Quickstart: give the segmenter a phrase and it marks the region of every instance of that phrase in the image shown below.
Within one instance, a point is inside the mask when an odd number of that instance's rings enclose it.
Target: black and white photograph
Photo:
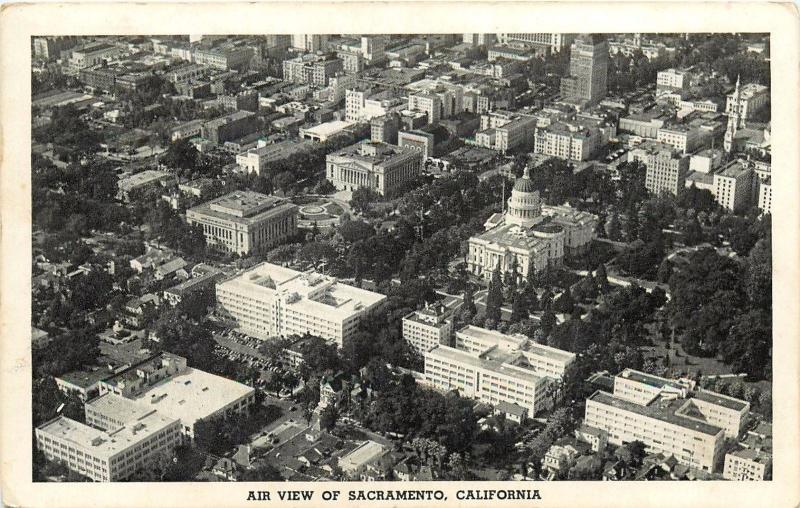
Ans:
[[[771,110],[771,49],[769,33],[539,33],[31,36],[31,476],[34,482],[463,481],[572,481],[770,481],[773,475],[772,278]]]

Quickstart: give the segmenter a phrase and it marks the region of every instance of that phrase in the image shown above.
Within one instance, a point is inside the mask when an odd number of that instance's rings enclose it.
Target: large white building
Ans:
[[[695,390],[692,382],[670,380],[630,369],[626,369],[614,379],[613,394],[599,390],[587,399],[584,423],[607,432],[609,444],[619,446],[637,440],[643,442],[649,452],[674,456],[680,463],[702,470],[711,472],[720,470],[725,437],[735,438],[741,431],[750,406],[747,402],[705,390]]]
[[[339,190],[356,190],[361,187],[369,188],[382,195],[390,195],[405,183],[416,179],[421,174],[423,155],[420,151],[409,148],[402,148],[382,142],[364,141],[343,148],[326,156],[326,178]]]
[[[495,214],[485,223],[486,231],[470,238],[468,244],[467,267],[474,274],[489,278],[498,266],[502,273],[515,271],[519,279],[525,278],[530,270],[541,271],[552,265],[556,266],[561,264],[565,255],[576,255],[585,250],[593,238],[598,219],[595,215],[579,211],[567,206],[553,206],[543,205],[526,168],[523,176],[516,181],[505,212]]]
[[[255,390],[248,386],[226,378],[188,367],[185,358],[169,353],[164,352],[133,365],[102,382],[100,386],[100,397],[86,406],[94,408],[94,413],[109,415],[105,405],[114,399],[104,397],[111,394],[136,402],[162,414],[180,421],[180,429],[187,442],[194,440],[194,426],[198,420],[227,414],[248,412],[255,400]],[[87,409],[87,422],[91,416]],[[101,421],[96,417],[92,417],[92,421]]]
[[[101,419],[97,411],[91,408],[91,403],[86,406],[87,425],[60,415],[38,427],[35,431],[37,446],[48,460],[61,462],[71,470],[97,481],[107,482],[127,479],[136,471],[148,466],[161,455],[169,457],[175,447],[181,443],[181,423],[178,419],[159,413],[156,409],[134,403],[126,399],[109,394],[94,400],[101,401],[108,417]],[[115,400],[105,400],[111,396]]]
[[[236,191],[187,210],[186,219],[189,224],[201,226],[207,243],[228,251],[246,255],[258,247],[271,248],[294,236],[297,230],[297,206],[284,199],[248,191]]]
[[[442,305],[432,305],[420,310],[412,312],[403,318],[402,322],[403,338],[420,353],[424,353],[442,344],[449,345],[453,325],[451,317],[452,313]]]
[[[229,280],[218,283],[216,291],[219,310],[233,320],[242,331],[255,337],[265,339],[272,337],[310,334],[335,342],[340,346],[355,332],[359,321],[377,308],[386,299],[383,295],[340,283],[334,278],[311,272],[300,272],[269,263],[262,263]]]
[[[692,75],[689,71],[670,68],[657,73],[656,87],[657,93],[667,92],[682,91],[688,90],[691,84]]]
[[[531,44],[548,48],[553,52],[559,52],[571,44],[574,39],[574,35],[561,33],[498,33],[497,38],[498,42],[505,44],[522,43]],[[478,35],[476,34],[463,34],[466,35]],[[467,41],[465,36],[465,43]]]
[[[530,417],[550,408],[558,395],[560,381],[575,358],[575,354],[534,343],[523,336],[513,336],[472,326],[468,326],[456,332],[455,347],[441,345],[425,353],[425,380],[430,386],[443,391],[456,390],[463,396],[474,398],[516,413],[516,409],[522,408]]]
[[[772,208],[772,198],[771,179],[767,178],[766,180],[760,180],[758,190],[758,208],[765,214],[771,214]]]

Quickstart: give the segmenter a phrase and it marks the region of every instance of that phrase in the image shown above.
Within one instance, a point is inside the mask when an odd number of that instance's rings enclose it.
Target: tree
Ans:
[[[512,306],[512,311],[510,319],[510,323],[516,323],[520,321],[528,318],[528,307],[526,304],[525,297],[520,293],[515,293]]]
[[[474,302],[472,289],[470,284],[467,282],[464,293],[464,298],[461,311],[462,313],[462,319],[466,322],[470,321],[477,313],[477,309]]]
[[[503,300],[501,274],[499,264],[492,273],[486,300],[486,318],[495,322],[495,323],[499,323],[501,316],[501,308]]]
[[[294,174],[288,171],[284,171],[275,175],[273,179],[273,183],[274,187],[280,189],[284,194],[288,192],[295,183],[296,179]]]
[[[380,199],[380,195],[372,189],[367,187],[360,187],[353,192],[350,202],[352,209],[361,214],[365,213],[369,208],[370,204]]]
[[[338,416],[338,412],[334,406],[335,405],[330,404],[323,409],[320,414],[319,420],[320,428],[327,431],[332,431],[335,426]]]
[[[548,334],[552,331],[556,324],[556,318],[554,314],[550,311],[546,311],[542,316],[540,321],[542,329]]]
[[[575,302],[572,296],[569,286],[554,302],[553,309],[557,312],[568,314],[572,313],[575,307]]]
[[[606,234],[609,239],[613,241],[617,241],[621,240],[621,227],[618,215],[614,212],[610,219],[606,224]]]
[[[745,281],[746,291],[748,298],[753,305],[765,310],[772,310],[772,270],[771,247],[771,236],[767,236],[758,241],[749,254],[747,262],[747,276]]]
[[[240,476],[240,481],[282,481],[284,480],[280,472],[276,467],[269,463],[262,461],[249,469],[245,469]]]
[[[609,284],[607,276],[607,271],[604,263],[600,263],[597,268],[595,272],[594,277],[596,284],[600,292],[605,293],[609,288]]]
[[[186,169],[193,172],[199,167],[201,156],[194,146],[190,143],[188,139],[181,139],[170,145],[159,161],[167,167],[178,169]]]
[[[658,269],[656,276],[657,281],[663,283],[667,283],[672,273],[672,263],[668,259],[664,259],[661,263]]]

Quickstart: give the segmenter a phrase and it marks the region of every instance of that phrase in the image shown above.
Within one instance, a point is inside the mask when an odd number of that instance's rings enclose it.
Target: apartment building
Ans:
[[[423,309],[412,312],[403,318],[402,323],[403,338],[413,347],[422,354],[442,344],[449,345],[452,332],[452,312],[441,304],[427,306]]]
[[[70,53],[69,64],[72,69],[81,69],[95,66],[104,63],[117,57],[121,54],[122,50],[117,46],[104,43],[89,43],[72,49]]]
[[[294,236],[297,230],[297,206],[287,200],[250,191],[235,191],[226,195],[187,210],[186,219],[190,225],[199,225],[203,230],[207,244],[212,245],[224,250],[241,254],[247,254],[258,248],[271,248]]]
[[[481,118],[481,130],[475,136],[476,144],[483,147],[493,149],[502,153],[518,147],[529,146],[533,143],[536,124],[536,117],[522,115],[501,111],[484,114]]]
[[[684,189],[689,163],[689,157],[682,154],[672,146],[664,143],[647,141],[628,152],[628,161],[639,161],[646,166],[645,186],[652,193],[657,195],[664,191],[676,195]]]
[[[425,353],[425,381],[433,387],[442,390],[458,390],[462,396],[474,398],[497,406],[503,403],[522,408],[531,416],[535,415],[551,407],[558,394],[559,381],[567,368],[575,359],[574,354],[534,343],[523,337],[511,336],[473,326],[469,326],[456,332],[456,347],[441,345]]]
[[[407,85],[405,89],[409,90],[408,101],[408,110],[427,113],[429,124],[436,123],[440,120],[449,118],[464,111],[464,89],[461,85],[457,85],[436,79],[423,79]]]
[[[496,38],[495,34],[468,33],[464,33],[462,36],[462,42],[468,44],[475,46],[486,46],[490,45],[494,43]]]
[[[438,123],[443,116],[443,108],[441,98],[435,93],[428,91],[425,91],[408,95],[408,103],[407,110],[412,111],[420,112],[427,115],[427,124],[433,124]]]
[[[146,467],[161,455],[170,455],[175,447],[181,442],[181,424],[179,420],[161,414],[154,409],[148,410],[143,407],[136,412],[137,416],[120,423],[98,429],[63,416],[59,416],[39,426],[35,431],[37,447],[48,460],[60,462],[67,466],[70,470],[88,477],[97,482],[105,482],[125,480],[138,470]]]
[[[731,211],[738,212],[744,210],[750,205],[750,201],[753,185],[753,171],[745,161],[739,160],[734,160],[721,167],[713,176],[713,192],[718,203],[726,209]]]
[[[769,178],[766,180],[760,180],[758,186],[758,208],[765,214],[771,214],[772,206],[772,198],[771,179]]]
[[[772,455],[759,449],[751,449],[747,448],[734,451],[726,454],[723,475],[726,480],[737,481],[761,481],[770,479],[772,466]]]
[[[77,37],[71,36],[48,36],[44,37],[33,37],[33,54],[35,58],[45,60],[55,60],[61,57],[61,52],[68,50],[76,45],[78,41]]]
[[[355,332],[359,321],[380,306],[385,299],[383,295],[340,283],[334,278],[311,272],[300,272],[268,263],[263,263],[229,280],[217,284],[217,301],[219,311],[231,319],[243,332],[262,339],[278,336],[303,335],[307,333],[335,342],[340,346]]]
[[[297,49],[313,53],[324,49],[328,41],[328,35],[312,34],[293,34],[291,37],[291,47]]]
[[[289,82],[319,86],[323,86],[327,85],[329,78],[334,76],[339,72],[343,71],[343,63],[341,59],[328,55],[323,56],[311,54],[305,54],[292,59],[283,61],[283,80]]]
[[[382,195],[391,195],[406,182],[416,179],[421,172],[423,156],[421,152],[412,149],[402,148],[385,143],[370,141],[364,141],[341,149],[326,156],[326,178],[339,190],[355,190],[361,187],[367,187]]]
[[[637,440],[644,443],[648,452],[671,454],[682,464],[705,471],[713,472],[719,470],[722,462],[722,452],[725,438],[735,436],[749,410],[749,403],[704,390],[695,390],[693,382],[686,380],[670,380],[630,369],[626,369],[615,378],[613,393],[598,390],[586,400],[585,424],[607,432],[609,444],[618,446]]]
[[[679,91],[685,91],[690,87],[692,79],[692,75],[689,71],[671,68],[657,72],[656,87],[657,94]]]
[[[600,130],[562,122],[554,122],[546,127],[535,129],[534,153],[546,155],[574,161],[585,161],[592,157],[599,148],[602,141],[602,134]]]
[[[236,161],[241,171],[248,173],[253,173],[260,174],[270,163],[286,159],[292,156],[303,152],[309,150],[312,143],[308,141],[283,141],[269,144],[265,141],[259,140],[256,147],[237,154]]]
[[[359,87],[352,89],[348,89],[345,94],[345,120],[349,122],[361,122],[368,121],[376,117],[386,115],[392,108],[400,103],[399,99],[394,98],[390,92],[380,92],[368,87]]]
[[[398,114],[393,113],[378,117],[372,118],[370,122],[370,137],[371,141],[393,144],[397,144],[398,140],[398,131],[400,127],[400,119]]]

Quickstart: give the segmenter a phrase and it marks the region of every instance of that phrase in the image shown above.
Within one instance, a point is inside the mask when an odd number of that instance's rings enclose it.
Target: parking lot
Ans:
[[[271,373],[281,376],[286,373],[278,359],[265,357],[257,348],[264,342],[260,339],[254,338],[231,329],[227,329],[213,335],[216,344],[213,353],[221,357],[226,357],[230,360],[250,367],[254,367],[260,370],[262,374],[261,378],[256,382],[256,387],[263,388]]]

